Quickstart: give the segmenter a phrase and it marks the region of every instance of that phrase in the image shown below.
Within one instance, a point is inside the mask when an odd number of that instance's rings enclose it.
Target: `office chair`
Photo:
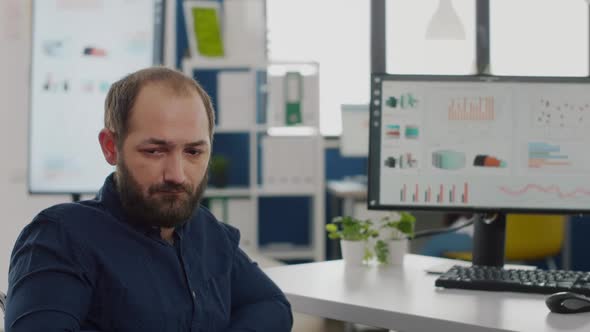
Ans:
[[[6,297],[6,295],[2,292],[0,290],[0,308],[1,308],[3,313],[5,313]]]
[[[515,214],[508,214],[506,222],[506,232],[505,255],[506,261],[513,262],[532,261],[545,259],[549,269],[556,269],[556,264],[554,260],[554,256],[558,255],[561,251],[565,236],[565,229],[566,217],[557,215],[537,215]],[[471,252],[464,252],[450,251],[444,253],[443,256],[449,258],[467,260],[471,260]]]

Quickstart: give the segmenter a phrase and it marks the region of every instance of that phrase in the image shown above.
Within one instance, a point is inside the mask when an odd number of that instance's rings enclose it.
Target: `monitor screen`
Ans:
[[[583,79],[492,77],[372,75],[372,87],[368,195],[369,207],[377,209],[417,209],[481,211],[577,213],[590,211],[590,155],[588,148],[590,141],[590,80]]]
[[[368,157],[369,137],[369,121],[368,104],[362,104],[354,105],[352,104],[341,104],[342,118],[342,132],[340,138],[340,152],[342,156],[349,157]]]
[[[94,193],[100,188],[105,178],[113,169],[104,159],[98,143],[98,133],[103,126],[104,100],[111,84],[130,72],[162,62],[163,0],[34,0],[33,6],[32,50],[31,67],[28,184],[30,193]]]

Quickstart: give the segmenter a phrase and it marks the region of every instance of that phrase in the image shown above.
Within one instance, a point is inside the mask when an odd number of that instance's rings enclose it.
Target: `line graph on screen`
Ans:
[[[499,186],[498,188],[503,194],[515,197],[519,197],[532,194],[544,194],[553,195],[557,198],[562,199],[569,199],[586,198],[590,197],[590,189],[579,187],[572,190],[563,190],[560,186],[556,185],[544,186],[536,184],[528,184],[518,188],[511,188],[507,186]]]

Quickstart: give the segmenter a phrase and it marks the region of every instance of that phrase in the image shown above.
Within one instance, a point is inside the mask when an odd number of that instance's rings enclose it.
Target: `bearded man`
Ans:
[[[175,331],[291,331],[292,317],[290,306],[283,293],[239,247],[239,231],[217,220],[200,202],[206,187],[214,127],[214,111],[209,97],[198,83],[176,71],[160,67],[141,70],[129,75],[112,85],[105,101],[105,128],[99,132],[99,142],[106,161],[116,167],[115,172],[109,176],[95,199],[81,202],[57,205],[40,212],[22,232],[16,242],[11,258],[5,322],[5,332],[62,331],[96,330],[101,331]]]

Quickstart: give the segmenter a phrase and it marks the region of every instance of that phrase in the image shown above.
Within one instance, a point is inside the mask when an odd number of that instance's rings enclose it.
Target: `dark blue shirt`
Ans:
[[[159,229],[141,226],[126,219],[111,174],[95,200],[58,205],[41,212],[20,234],[11,257],[7,309],[5,316],[5,332],[66,331],[93,330],[110,331],[172,331],[290,331],[292,324],[290,305],[281,291],[238,246],[239,233],[236,229],[217,221],[209,211],[200,206],[184,225],[176,228],[174,245],[161,238]]]

